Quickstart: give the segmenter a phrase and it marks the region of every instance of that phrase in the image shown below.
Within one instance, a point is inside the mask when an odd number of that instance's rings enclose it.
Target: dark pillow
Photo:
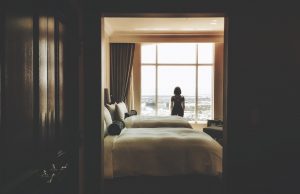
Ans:
[[[121,121],[113,121],[113,123],[108,126],[107,131],[109,135],[119,135],[124,127],[124,123]]]
[[[131,110],[127,113],[125,113],[125,118],[135,115],[137,115],[137,111],[135,110]]]

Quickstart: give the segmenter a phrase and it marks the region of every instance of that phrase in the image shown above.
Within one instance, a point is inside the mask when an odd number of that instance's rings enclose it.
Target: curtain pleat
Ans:
[[[111,43],[110,46],[110,89],[113,99],[117,102],[126,101],[129,88],[130,84],[132,68],[133,64],[133,58],[134,54],[135,44],[129,43]]]

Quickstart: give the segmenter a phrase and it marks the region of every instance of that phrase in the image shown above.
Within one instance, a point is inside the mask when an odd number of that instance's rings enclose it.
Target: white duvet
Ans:
[[[213,139],[205,133],[193,129],[185,128],[124,128],[119,136],[107,136],[104,140],[104,172],[105,178],[109,178],[127,176],[161,176],[184,175],[191,174],[220,175],[222,172],[222,147]]]
[[[149,116],[136,115],[128,117],[125,120],[125,126],[128,128],[144,128],[171,127],[177,127],[188,128],[192,128],[191,124],[188,121],[188,120],[182,117],[178,116]]]

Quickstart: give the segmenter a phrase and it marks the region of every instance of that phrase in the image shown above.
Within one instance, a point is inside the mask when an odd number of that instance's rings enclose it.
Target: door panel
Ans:
[[[5,152],[6,163],[5,168],[6,180],[8,181],[19,175],[22,172],[32,167],[35,158],[34,151],[34,136],[33,131],[34,127],[33,108],[33,46],[33,17],[27,16],[7,15],[5,19],[5,54],[4,59],[5,87],[4,86],[5,94],[3,99],[5,113],[3,123],[6,141]]]
[[[48,147],[47,152],[49,153],[49,157],[53,152],[55,148],[55,96],[55,46],[54,37],[55,31],[54,26],[54,17],[48,17],[47,26],[47,53],[48,71],[48,75],[47,73],[48,79],[48,136]]]
[[[48,25],[47,20],[48,22],[47,16],[43,16],[39,17],[39,27],[38,25],[39,31],[39,38],[38,36],[39,44],[39,88],[38,86],[39,94],[39,127],[38,125],[39,131],[39,151],[40,161],[44,158],[42,154],[46,152],[47,146],[47,142],[48,120],[48,64],[48,56],[48,43],[47,30]]]
[[[66,137],[63,133],[67,130],[64,130],[64,62],[65,64],[64,55],[64,24],[57,18],[55,22],[56,30],[56,38],[55,36],[56,42],[56,73],[56,100],[56,108],[55,106],[56,111],[55,115],[56,115],[56,141],[60,146],[64,146],[62,140],[66,139]]]
[[[0,12],[0,94],[0,117],[1,121],[0,138],[0,194],[47,193],[77,193],[77,153],[78,149],[75,138],[77,134],[77,97],[78,93],[76,89],[77,80],[76,59],[72,65],[66,65],[65,44],[76,41],[74,33],[65,42],[65,33],[70,26],[77,30],[74,15],[67,11],[63,17],[63,9],[56,10],[56,6],[63,7],[63,4],[52,4],[40,10],[32,10],[44,5],[38,4],[32,9],[16,9],[13,5],[5,12]],[[75,48],[69,46],[68,56],[73,57]],[[65,15],[68,15],[69,26],[65,23]],[[72,98],[65,103],[65,98]],[[51,179],[53,173],[55,178]],[[67,66],[68,71],[64,71]],[[72,168],[72,172],[68,169]]]
[[[0,103],[0,134],[3,134],[1,135],[0,136],[0,155],[3,156],[4,156],[4,151],[5,146],[4,141],[5,141],[3,123],[3,117],[2,119],[3,113],[2,115],[3,109],[3,103],[2,98],[4,95],[4,89],[3,91],[4,85],[4,71],[2,71],[4,63],[4,23],[4,16],[1,11],[2,11],[0,7],[1,12],[0,10]],[[0,187],[1,189],[4,185],[5,181],[5,172],[4,170],[5,162],[2,158],[2,160],[0,160]]]

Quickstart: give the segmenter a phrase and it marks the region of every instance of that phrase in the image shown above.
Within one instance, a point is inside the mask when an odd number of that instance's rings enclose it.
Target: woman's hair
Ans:
[[[180,95],[181,94],[181,90],[180,87],[175,87],[174,92],[175,95]]]

